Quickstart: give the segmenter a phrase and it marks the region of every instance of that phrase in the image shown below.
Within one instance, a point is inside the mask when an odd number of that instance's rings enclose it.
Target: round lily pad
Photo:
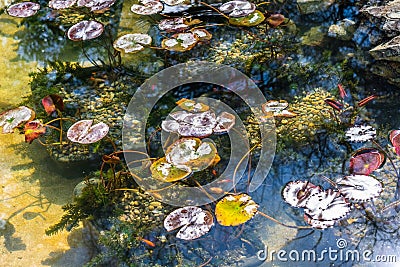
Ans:
[[[118,39],[114,41],[113,46],[116,50],[121,52],[128,53],[135,53],[144,49],[144,45],[150,45],[152,41],[152,38],[147,34],[136,33],[132,34],[127,34],[120,37]]]
[[[212,34],[206,30],[201,28],[196,28],[198,29],[192,29],[191,32],[196,35],[199,41],[202,42],[206,42],[212,39]]]
[[[213,217],[211,213],[198,207],[194,206],[187,206],[175,210],[168,215],[164,221],[164,228],[168,231],[172,231],[181,227],[176,236],[178,238],[186,240],[191,240],[196,239],[208,233],[213,225]]]
[[[172,182],[181,180],[187,178],[192,172],[192,170],[188,167],[184,165],[175,165],[168,162],[167,161],[165,157],[164,157],[152,163],[150,169],[153,178],[166,182]]]
[[[63,100],[61,96],[54,94],[52,94],[45,97],[41,100],[43,106],[45,110],[48,115],[52,115],[56,113],[57,109],[61,111],[65,110],[64,109],[64,105]]]
[[[183,17],[177,17],[179,18],[174,18],[164,19],[160,21],[158,25],[159,29],[164,31],[171,32],[180,32],[186,30],[191,25],[188,25]]]
[[[22,106],[4,112],[0,114],[0,127],[3,127],[3,133],[12,133],[14,130],[16,128],[22,124],[33,119],[35,116],[35,112],[29,108],[25,107],[26,106]]]
[[[32,2],[21,2],[12,5],[7,8],[7,11],[8,15],[15,17],[23,18],[32,16],[36,14],[39,10],[40,9],[40,5],[38,3]]]
[[[151,15],[160,13],[163,10],[164,6],[161,2],[154,0],[143,0],[141,1],[142,5],[134,4],[131,7],[131,12],[132,12],[139,15]]]
[[[209,106],[202,103],[197,103],[194,101],[189,99],[183,98],[176,102],[176,104],[182,109],[191,112],[204,112],[209,110]]]
[[[227,112],[223,112],[216,118],[217,122],[213,130],[213,132],[219,134],[228,132],[235,124],[236,119],[235,115],[232,114]]]
[[[88,8],[93,12],[100,12],[107,9],[113,5],[116,1],[117,0],[78,0],[77,5],[78,6],[84,6]]]
[[[172,37],[167,39],[162,40],[161,46],[165,49],[172,51],[180,52],[187,51],[191,49],[195,46],[198,41],[198,40],[197,36],[192,33],[179,33],[172,35]]]
[[[57,10],[64,9],[68,8],[74,5],[77,1],[78,0],[51,0],[50,2],[49,0],[48,6],[53,9]]]
[[[217,150],[214,144],[210,141],[202,141],[197,138],[180,138],[166,150],[166,161],[176,166],[181,165],[187,166],[194,171],[199,171],[204,169],[213,164],[215,159],[217,155]]]
[[[256,213],[259,206],[253,201],[249,195],[245,194],[239,194],[237,195],[229,195],[225,197],[216,204],[215,213],[218,223],[224,226],[235,226],[240,225],[246,222],[252,218]]]
[[[95,21],[86,21],[86,20],[78,23],[69,28],[68,33],[67,31],[67,36],[70,40],[77,41],[81,41],[86,40],[93,39],[99,36],[103,33],[104,29],[104,27],[102,23]]]
[[[30,121],[25,124],[24,129],[25,138],[25,142],[30,143],[31,143],[40,136],[46,133],[46,128],[40,121],[36,120],[33,121]]]
[[[400,130],[392,130],[389,135],[389,137],[390,141],[395,149],[396,154],[399,155],[400,155]]]
[[[190,4],[190,1],[186,0],[160,0],[164,3],[170,6],[172,6],[184,4]]]
[[[67,133],[67,137],[70,141],[79,143],[83,144],[87,144],[94,143],[100,140],[106,136],[109,130],[109,126],[102,122],[92,125],[94,120],[82,120],[75,123],[68,129]]]
[[[318,193],[322,191],[320,187],[315,185],[310,182],[306,181],[291,181],[285,186],[282,192],[282,195],[285,201],[294,207],[305,207],[306,203],[311,195]]]
[[[347,176],[337,182],[337,184],[341,193],[345,198],[350,199],[357,202],[364,202],[370,200],[379,196],[382,190],[382,184],[378,180],[371,176],[363,175],[350,175],[352,176]]]
[[[380,168],[384,165],[386,159],[385,154],[377,149],[373,148],[363,148],[356,151],[350,159],[350,164],[349,166],[351,174],[355,174],[368,175],[374,171]]]
[[[256,5],[247,1],[240,1],[234,0],[236,1],[230,1],[223,4],[219,7],[219,10],[224,13],[228,14],[229,17],[243,17],[248,15],[252,13],[256,10]]]
[[[333,227],[336,221],[337,220],[324,220],[316,219],[305,213],[304,216],[304,221],[310,225],[312,227],[318,229],[324,229],[328,228]]]
[[[267,114],[273,112],[271,113],[279,112],[287,108],[289,104],[288,103],[286,100],[269,100],[269,101],[262,105],[262,109],[263,113]]]
[[[255,26],[261,23],[265,20],[265,16],[258,10],[257,10],[252,13],[244,17],[236,18],[231,17],[228,22],[232,25],[239,26],[246,26],[248,27]]]

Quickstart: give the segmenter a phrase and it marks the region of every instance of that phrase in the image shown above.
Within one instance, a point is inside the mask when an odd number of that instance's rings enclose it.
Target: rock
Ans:
[[[397,36],[388,42],[377,46],[369,51],[372,56],[377,60],[381,60],[394,61],[400,62],[400,36]]]
[[[387,79],[389,83],[393,84],[399,87],[400,87],[400,62],[397,62],[379,61],[374,63],[371,69],[371,70],[374,74],[378,75]]]
[[[332,5],[335,1],[336,0],[297,0],[297,3],[302,14],[308,14],[326,10],[328,7]]]
[[[328,36],[342,40],[347,41],[347,40],[351,40],[355,31],[355,22],[351,20],[347,19],[344,19],[335,24],[330,26],[328,30]]]

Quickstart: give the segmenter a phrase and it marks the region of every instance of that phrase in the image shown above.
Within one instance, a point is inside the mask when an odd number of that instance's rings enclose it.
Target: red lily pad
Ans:
[[[94,143],[100,140],[106,136],[109,130],[109,126],[102,122],[92,125],[94,120],[82,120],[77,122],[70,127],[67,132],[67,137],[70,141],[79,143],[83,144],[87,144]]]
[[[78,0],[51,0],[48,4],[49,7],[56,10],[65,9],[70,7],[74,5],[77,1]]]
[[[150,45],[152,41],[152,38],[147,34],[135,33],[133,34],[126,34],[122,36],[121,36],[116,40],[114,41],[113,46],[116,50],[121,52],[128,53],[135,53],[140,51],[144,49],[145,48],[144,46]]]
[[[350,199],[357,202],[364,202],[370,200],[379,196],[382,190],[382,184],[378,180],[371,176],[363,175],[350,175],[352,176],[347,176],[337,182],[337,184],[341,193],[345,198]]]
[[[28,108],[24,106],[20,106],[22,107],[15,108],[4,112],[0,114],[0,127],[3,127],[3,133],[12,133],[14,130],[16,128],[22,124],[33,119],[35,116],[35,112],[29,108]]]
[[[131,12],[132,12],[139,15],[151,15],[160,13],[163,10],[164,6],[161,2],[154,0],[144,0],[140,1],[143,4],[141,5],[137,4],[133,4],[131,7]]]
[[[45,134],[46,130],[46,128],[40,121],[36,120],[32,121],[30,121],[26,123],[24,128],[25,138],[25,142],[29,143],[30,144],[41,135]]]
[[[32,2],[21,2],[12,5],[7,8],[7,11],[8,15],[15,17],[23,18],[32,16],[36,14],[39,10],[40,9],[40,5],[38,3]]]
[[[256,10],[256,5],[247,1],[230,1],[221,5],[219,8],[220,11],[226,14],[230,17],[244,17],[252,13]]]
[[[291,181],[285,186],[282,192],[282,195],[285,201],[289,204],[294,207],[305,207],[308,200],[310,196],[316,193],[318,193],[322,191],[321,187],[315,185],[310,182],[306,181]]]
[[[341,111],[343,109],[344,105],[341,103],[333,99],[326,99],[324,100],[326,104],[327,104],[333,108],[338,111]]]
[[[96,38],[102,34],[104,30],[104,27],[102,23],[95,21],[88,21],[84,20],[70,27],[67,33],[67,37],[71,40],[74,41],[80,41],[92,39]]]
[[[93,12],[100,12],[106,10],[113,5],[116,1],[117,0],[78,0],[77,5],[78,6],[84,6],[88,8]]]
[[[282,24],[285,20],[285,17],[281,14],[273,14],[267,18],[267,23],[272,27],[277,27]]]
[[[180,32],[185,30],[190,27],[189,26],[186,22],[184,18],[180,17],[176,18],[165,19],[161,20],[158,25],[159,29],[164,31],[171,32]]]
[[[350,173],[353,174],[368,175],[374,171],[380,168],[384,165],[386,157],[384,153],[374,148],[364,148],[355,152],[353,156],[350,159]]]
[[[396,154],[400,156],[400,130],[392,130],[390,133],[389,137],[390,141],[395,149]]]
[[[64,104],[62,99],[61,96],[54,94],[44,97],[41,101],[43,106],[47,114],[50,115],[54,114],[57,110],[63,111],[64,109]]]
[[[195,206],[188,206],[181,208],[177,209],[172,212],[165,218],[164,223],[164,228],[168,231],[172,231],[181,227],[182,227],[175,237],[186,240],[191,240],[196,239],[204,235],[209,232],[214,223],[213,221],[213,217],[211,213],[200,208]]]

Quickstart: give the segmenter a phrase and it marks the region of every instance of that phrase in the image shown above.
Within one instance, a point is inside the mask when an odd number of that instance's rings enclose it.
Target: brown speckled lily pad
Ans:
[[[126,34],[122,36],[121,36],[116,40],[114,41],[113,46],[116,50],[121,52],[128,53],[135,53],[140,51],[144,49],[145,48],[144,46],[150,45],[152,41],[152,39],[148,34],[134,33],[132,34]]]
[[[244,17],[252,13],[256,10],[256,5],[247,1],[240,1],[234,0],[236,1],[230,1],[223,4],[219,7],[220,11],[226,14],[230,17]]]
[[[28,121],[33,120],[35,116],[35,112],[31,109],[24,106],[22,106],[4,112],[0,114],[0,127],[3,127],[3,133],[12,133],[14,130],[16,128],[22,124]]]
[[[93,12],[101,12],[108,9],[109,8],[117,1],[115,0],[78,0],[77,5],[78,6],[84,6],[88,8]]]
[[[170,18],[161,20],[158,24],[159,29],[164,31],[171,32],[178,32],[186,30],[188,27],[189,29],[189,23],[188,25],[183,17],[179,17],[177,18]]]
[[[36,14],[39,10],[40,9],[40,5],[38,3],[30,2],[21,2],[12,5],[7,8],[7,11],[8,15],[15,17],[23,18],[32,16]]]
[[[320,187],[315,185],[310,182],[306,181],[292,181],[288,183],[287,183],[282,192],[282,195],[285,201],[294,207],[305,207],[307,201],[310,196],[316,193],[318,193],[322,191]]]
[[[142,5],[137,4],[133,4],[131,7],[131,12],[132,12],[139,15],[151,15],[160,13],[163,10],[164,6],[161,2],[154,0],[143,0],[141,1]]]
[[[371,176],[363,175],[350,175],[352,176],[347,176],[337,182],[340,191],[344,196],[345,198],[350,199],[357,202],[364,202],[370,200],[379,196],[382,190],[382,184],[378,180]]]
[[[102,122],[93,125],[93,120],[82,120],[75,123],[68,129],[67,133],[67,137],[70,141],[83,144],[87,144],[94,143],[100,140],[106,136],[109,130],[109,126]]]
[[[181,52],[187,51],[191,49],[196,45],[198,41],[198,37],[195,34],[191,33],[178,33],[173,35],[172,34],[171,38],[163,39],[161,45],[164,49],[172,51]]]
[[[65,9],[70,7],[74,5],[77,1],[78,0],[51,0],[50,2],[49,0],[48,6],[53,9],[59,10],[60,9]]]
[[[102,34],[104,30],[104,27],[102,23],[95,21],[87,21],[85,20],[73,25],[74,26],[70,27],[67,33],[67,37],[71,40],[76,41],[80,41],[92,39],[96,38]]]

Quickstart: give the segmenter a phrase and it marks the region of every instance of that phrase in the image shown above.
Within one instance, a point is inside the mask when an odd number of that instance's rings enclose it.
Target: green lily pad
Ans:
[[[229,22],[231,25],[240,26],[245,26],[249,27],[251,26],[255,26],[261,23],[265,20],[265,16],[259,11],[257,10],[252,13],[244,17],[234,18],[233,17],[229,18]]]
[[[175,165],[168,162],[167,162],[165,157],[164,157],[152,163],[150,170],[152,174],[152,177],[165,182],[172,182],[181,180],[187,178],[192,172],[190,168],[184,165]]]
[[[174,165],[183,165],[187,166],[196,172],[202,170],[206,168],[214,163],[219,160],[216,147],[211,141],[202,141],[198,138],[181,138],[169,147],[166,152],[166,161]]]
[[[182,109],[192,112],[204,112],[209,110],[209,106],[202,103],[197,103],[194,101],[189,99],[183,98],[176,102],[176,104]]]
[[[229,195],[225,197],[216,204],[215,213],[218,223],[224,226],[235,226],[240,225],[246,222],[252,218],[256,213],[259,206],[253,201],[249,195],[245,194],[239,194],[237,195]]]

